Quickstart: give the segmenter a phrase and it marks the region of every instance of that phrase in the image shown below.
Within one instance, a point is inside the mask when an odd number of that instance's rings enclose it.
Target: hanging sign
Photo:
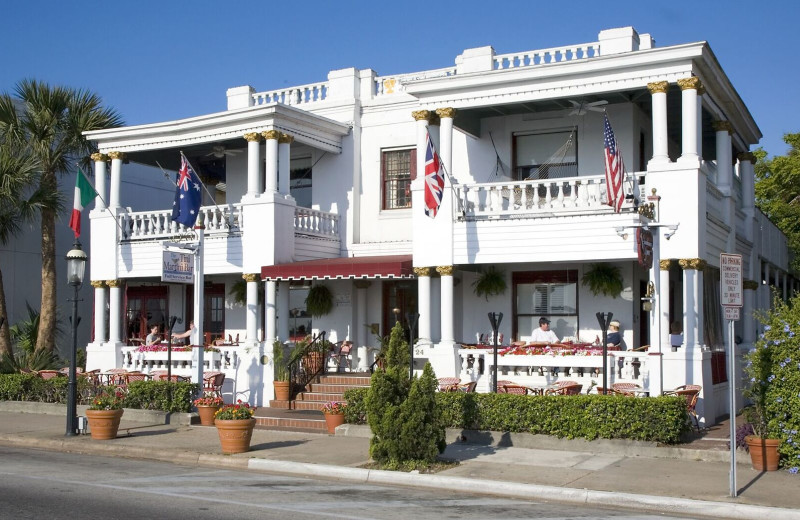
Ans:
[[[742,262],[742,255],[734,254],[720,253],[720,290],[721,306],[741,307],[743,304]]]
[[[186,253],[167,251],[163,251],[162,274],[161,279],[163,282],[182,283],[189,284],[193,283],[194,273],[194,266],[193,255],[190,253]]]
[[[638,255],[638,260],[641,266],[648,270],[652,268],[653,262],[653,234],[649,229],[637,228],[636,231],[636,236]]]

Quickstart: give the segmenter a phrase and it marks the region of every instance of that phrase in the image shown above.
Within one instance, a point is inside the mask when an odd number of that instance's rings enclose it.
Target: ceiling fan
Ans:
[[[228,155],[232,156],[240,153],[240,150],[226,150],[225,145],[214,145],[212,151],[205,156],[213,156],[216,158],[222,158]]]
[[[579,101],[571,100],[567,100],[573,105],[573,109],[568,115],[576,115],[580,116],[585,115],[587,111],[604,112],[606,108],[601,108],[609,103],[605,100],[600,100],[591,102],[587,102],[583,100]]]

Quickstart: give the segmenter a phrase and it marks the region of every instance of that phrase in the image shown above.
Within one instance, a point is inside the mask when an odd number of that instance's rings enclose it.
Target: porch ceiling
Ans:
[[[303,261],[262,267],[261,274],[262,280],[284,281],[293,280],[342,279],[409,278],[413,278],[412,261],[412,255],[396,255],[392,256],[376,256],[335,258]]]

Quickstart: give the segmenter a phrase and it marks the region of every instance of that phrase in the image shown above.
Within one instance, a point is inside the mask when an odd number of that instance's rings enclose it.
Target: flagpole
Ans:
[[[445,167],[443,162],[440,157],[438,153],[436,153],[436,149],[432,138],[430,138],[430,133],[428,133],[435,157],[437,157],[439,164],[440,169],[444,172],[445,178],[449,180],[450,187],[451,193],[451,197],[455,195],[455,198],[458,203],[458,210],[463,213],[464,209],[460,198],[454,187],[453,179],[450,175]]]
[[[631,190],[631,194],[636,200],[636,194],[634,193],[635,189],[635,180],[633,175],[631,172],[627,172],[625,168],[623,168],[623,183],[629,183]],[[604,117],[608,118],[607,112],[606,108],[603,108]],[[634,201],[634,203],[634,209],[636,206]],[[615,138],[616,140],[616,133]],[[618,140],[617,145],[618,147]],[[609,121],[610,124],[610,118]]]
[[[193,166],[189,160],[181,150],[179,152],[181,156],[185,159],[188,165],[194,172],[197,177],[197,179],[203,187],[208,196],[215,208],[219,211],[221,215],[226,215],[222,210],[217,204],[213,196],[199,177],[198,170]],[[229,229],[231,228],[230,215],[226,219],[227,224]],[[202,207],[202,200],[201,205]]]

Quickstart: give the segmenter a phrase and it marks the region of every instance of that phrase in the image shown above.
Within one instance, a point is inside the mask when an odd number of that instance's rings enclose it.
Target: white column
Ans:
[[[647,86],[652,98],[652,108],[653,156],[649,162],[653,164],[666,163],[670,162],[668,152],[667,113],[667,92],[669,84],[665,81],[651,82]]]
[[[368,280],[355,280],[354,284],[356,288],[356,312],[357,322],[360,326],[354,328],[356,334],[352,340],[357,348],[357,370],[360,372],[366,372],[369,368],[370,363],[367,344],[370,339],[366,326],[367,322],[368,296],[368,289],[372,283]]]
[[[449,108],[441,108],[436,110],[436,114],[440,117],[440,138],[439,151],[441,159],[446,171],[449,175],[453,175],[452,168],[452,149],[453,127],[453,119],[457,110]]]
[[[282,195],[290,195],[290,148],[293,138],[291,135],[281,134],[278,140],[278,184],[279,190]]]
[[[105,282],[101,280],[94,280],[90,282],[94,290],[94,343],[98,345],[106,341],[105,332],[106,334],[106,308],[107,302]]]
[[[703,96],[705,95],[705,88],[702,84],[698,86],[696,98],[697,106],[697,111],[696,142],[696,148],[699,159],[702,160],[703,156],[702,119]]]
[[[414,272],[417,277],[418,283],[418,289],[419,327],[419,333],[418,335],[420,344],[427,344],[431,343],[431,267],[419,267],[414,269]]]
[[[453,266],[437,266],[436,271],[440,274],[441,294],[441,343],[446,344],[454,344],[454,316],[453,307],[454,303],[453,290]]]
[[[246,321],[246,328],[245,341],[246,345],[251,346],[255,345],[258,341],[258,283],[260,276],[256,273],[246,273],[241,276],[246,281],[246,305],[245,309]]]
[[[756,159],[752,152],[745,152],[738,154],[739,168],[741,181],[742,195],[742,210],[745,214],[745,235],[748,240],[753,240],[753,221],[755,213],[754,208],[755,204],[754,183],[754,166]]]
[[[765,262],[763,264],[763,280],[764,282],[761,286],[761,309],[768,310],[772,309],[772,299],[770,279],[770,268],[769,263]]]
[[[265,193],[277,193],[278,156],[278,140],[281,133],[275,130],[272,130],[261,133],[266,140],[266,160]]]
[[[681,259],[678,264],[683,268],[684,280],[683,286],[684,320],[683,324],[684,336],[684,344],[687,352],[703,345],[703,321],[702,286],[703,282],[702,271],[706,263],[703,259]]]
[[[109,288],[109,342],[113,344],[121,343],[121,331],[122,315],[123,311],[122,306],[122,280],[107,280],[106,284]]]
[[[782,296],[784,301],[788,300],[789,293],[788,292],[788,273],[783,272],[785,273],[782,273]]]
[[[670,290],[670,268],[672,264],[672,259],[664,259],[659,262],[660,271],[659,273],[660,283],[661,305],[660,320],[661,334],[660,339],[662,346],[661,352],[667,351],[667,346],[671,345],[669,339],[670,332],[669,311],[673,296]]]
[[[277,314],[277,336],[279,340],[283,342],[289,339],[289,318],[290,316],[289,301],[290,282],[286,281],[282,281],[277,284],[276,312]]]
[[[744,297],[742,313],[741,317],[742,321],[742,328],[743,342],[747,344],[752,344],[756,341],[755,324],[755,319],[753,316],[754,306],[759,285],[754,280],[746,280],[744,283]]]
[[[276,338],[276,292],[277,282],[269,279],[265,284],[265,343],[270,347]]]
[[[717,170],[717,186],[724,195],[729,196],[732,194],[732,184],[733,180],[731,140],[732,126],[729,121],[713,121],[712,126],[715,131],[716,142]]]
[[[260,181],[259,177],[260,169],[260,148],[261,134],[254,132],[244,134],[244,139],[248,142],[247,151],[248,155],[247,170],[247,195],[255,195],[259,193],[259,189]]]
[[[697,146],[698,138],[697,134],[699,114],[698,116],[697,89],[700,85],[700,80],[696,77],[692,77],[677,80],[682,92],[682,154],[678,162],[699,162]]]
[[[121,207],[120,202],[121,176],[121,171],[122,163],[125,157],[124,153],[114,151],[107,154],[111,159],[111,169],[110,188],[108,202],[109,208],[117,208]]]
[[[95,171],[95,189],[99,196],[95,198],[95,204],[94,209],[104,209],[106,206],[106,202],[108,199],[106,184],[106,164],[109,159],[107,155],[100,153],[93,153],[90,158],[94,161]]]

